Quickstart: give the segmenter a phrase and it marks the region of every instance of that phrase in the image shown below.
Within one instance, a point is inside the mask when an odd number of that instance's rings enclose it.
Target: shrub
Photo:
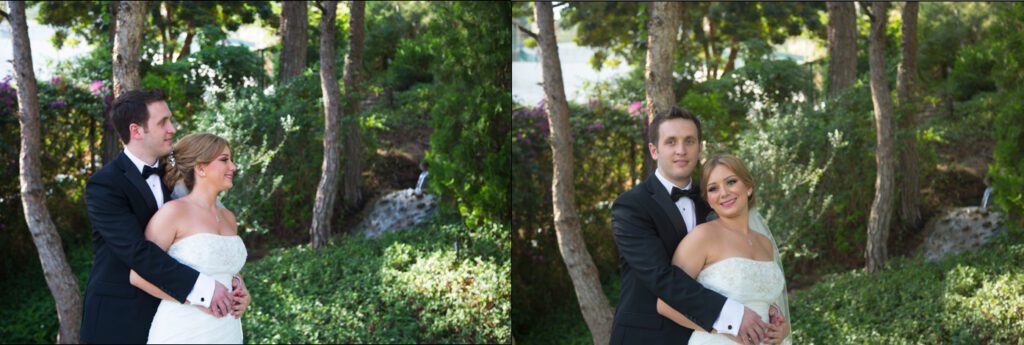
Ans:
[[[899,344],[934,343],[981,344],[1018,343],[1024,331],[1024,297],[1024,269],[1014,263],[1024,260],[1024,246],[1019,227],[981,250],[950,257],[936,263],[925,262],[918,258],[902,258],[891,261],[882,273],[872,274],[859,270],[828,276],[809,290],[798,292],[791,300],[791,311],[794,316],[794,343],[844,343]]]
[[[380,240],[367,240],[360,234],[344,234],[333,239],[334,245],[315,252],[306,245],[275,251],[270,256],[248,265],[243,271],[254,302],[252,309],[243,319],[247,342],[270,343],[427,342],[506,343],[511,341],[510,264],[509,258],[510,240],[508,228],[490,222],[472,232],[460,224],[444,224],[435,221],[417,228],[385,235]]]

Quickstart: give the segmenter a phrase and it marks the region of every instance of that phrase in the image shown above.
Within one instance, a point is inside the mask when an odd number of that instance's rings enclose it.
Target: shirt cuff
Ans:
[[[201,306],[207,308],[209,307],[215,288],[216,281],[212,278],[204,274],[200,273],[192,290],[186,299],[191,304]]]
[[[738,336],[740,327],[745,309],[744,305],[741,304],[732,299],[727,299],[717,320],[713,325],[713,327],[718,333],[729,334],[734,336]]]

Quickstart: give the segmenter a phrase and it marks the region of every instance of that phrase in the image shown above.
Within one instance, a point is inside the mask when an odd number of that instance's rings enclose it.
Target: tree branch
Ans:
[[[557,8],[568,4],[568,2],[566,1],[561,1],[563,2],[558,2],[553,4],[552,8]]]
[[[0,17],[3,17],[3,19],[8,20],[10,20],[9,16],[10,15],[1,9],[0,10]]]
[[[522,32],[527,35],[536,40],[539,40],[538,34],[534,33],[521,25],[522,24],[516,23],[517,28]]]
[[[876,19],[870,8],[872,3],[863,1],[858,1],[862,9],[867,15],[872,22],[876,20]]]

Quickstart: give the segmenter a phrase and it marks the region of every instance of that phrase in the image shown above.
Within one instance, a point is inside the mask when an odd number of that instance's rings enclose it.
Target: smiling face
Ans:
[[[707,196],[707,201],[717,214],[722,217],[730,217],[739,215],[747,211],[748,205],[748,199],[752,195],[753,189],[742,181],[734,172],[724,165],[720,165],[713,169],[706,184]]]
[[[208,184],[216,190],[221,191],[229,189],[233,186],[233,179],[237,166],[232,159],[230,148],[225,147],[214,160],[207,164],[197,165],[195,169],[197,183],[204,183]]]
[[[721,217],[732,217],[744,214],[754,205],[754,183],[750,173],[738,158],[728,155],[714,156],[706,162],[705,169],[702,179],[703,187],[702,192],[706,200],[715,212]]]
[[[688,183],[700,157],[701,146],[697,127],[694,121],[687,119],[675,118],[664,121],[658,128],[658,141],[657,145],[649,143],[650,154],[657,162],[658,167],[664,176],[673,183],[681,187]]]

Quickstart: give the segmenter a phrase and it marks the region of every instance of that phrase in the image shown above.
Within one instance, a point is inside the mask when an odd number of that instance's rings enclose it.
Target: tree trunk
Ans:
[[[535,2],[535,15],[539,28],[539,44],[541,53],[543,81],[550,128],[550,143],[553,155],[553,174],[552,183],[554,218],[559,248],[571,278],[580,307],[595,344],[609,344],[612,329],[613,313],[601,286],[597,270],[587,249],[580,229],[579,218],[575,207],[574,172],[573,148],[569,123],[569,111],[562,80],[560,63],[554,31],[553,11],[551,2]]]
[[[186,32],[186,37],[182,48],[178,56],[174,61],[179,61],[191,54],[191,50],[190,47],[196,33],[195,31],[194,24],[189,23]]]
[[[60,327],[56,342],[61,343],[78,343],[82,312],[82,300],[77,280],[68,263],[63,250],[60,236],[52,220],[45,201],[45,192],[41,176],[40,149],[41,143],[39,109],[36,79],[33,68],[25,11],[26,2],[21,1],[9,1],[9,20],[12,30],[13,51],[19,109],[19,120],[21,129],[20,142],[20,190],[26,222],[37,250],[47,285],[54,299]]]
[[[911,229],[917,228],[921,222],[921,217],[919,207],[920,193],[919,176],[917,156],[917,143],[915,133],[917,125],[916,113],[917,109],[913,93],[917,72],[916,62],[917,56],[917,24],[919,3],[915,2],[906,2],[902,11],[902,40],[901,44],[902,62],[898,71],[897,91],[900,107],[903,113],[901,128],[905,134],[901,152],[902,156],[901,163],[902,181],[899,213],[901,222],[906,228]]]
[[[836,97],[855,83],[857,73],[856,69],[857,63],[856,38],[857,33],[854,2],[827,2],[828,21],[828,52],[830,60],[828,73],[830,81],[829,86],[829,97]]]
[[[145,13],[145,2],[137,1],[121,1],[117,19],[117,28],[113,51],[113,90],[115,98],[127,91],[139,89],[141,84],[139,67],[142,32]]]
[[[731,72],[735,69],[735,63],[738,53],[738,45],[735,35],[731,39],[730,48],[730,52],[728,57],[728,61],[723,70],[722,76],[723,76]]]
[[[884,44],[888,2],[873,2],[871,11],[872,15],[869,43],[870,87],[871,87],[877,134],[877,147],[876,162],[877,166],[876,189],[869,220],[866,252],[867,270],[871,272],[878,272],[883,268],[887,259],[887,250],[886,245],[893,208],[895,163],[893,120],[893,106],[887,79],[884,56]]]
[[[322,176],[318,184],[313,213],[313,219],[310,231],[311,235],[311,244],[314,249],[320,249],[328,243],[331,227],[331,220],[337,195],[337,187],[339,167],[339,146],[338,142],[340,122],[339,116],[340,98],[340,92],[337,78],[334,40],[336,28],[334,24],[337,10],[337,1],[323,1],[323,12],[320,27],[320,74],[324,108],[324,119],[325,127],[323,143],[324,147],[324,155],[322,167]]]
[[[350,210],[358,209],[362,200],[361,187],[363,152],[359,106],[361,99],[361,71],[363,63],[364,20],[365,6],[364,1],[350,1],[349,50],[346,58],[344,70],[344,80],[347,105],[345,114],[349,118],[345,146],[345,156],[346,160],[343,177],[343,190],[345,207]]]
[[[648,124],[654,116],[664,114],[676,103],[673,87],[674,80],[673,75],[674,53],[676,46],[676,38],[680,23],[681,8],[679,3],[671,2],[655,2],[648,4],[651,8],[648,24],[648,49],[646,59],[645,78]],[[647,177],[654,171],[655,165],[645,145],[643,152],[644,161],[643,178]],[[644,132],[644,142],[647,142],[648,135]]]
[[[280,70],[279,83],[283,84],[302,73],[306,65],[308,40],[307,33],[308,18],[307,1],[284,1],[282,7],[280,30],[282,44],[279,60]]]
[[[106,114],[105,119],[103,123],[102,152],[103,163],[111,162],[115,159],[120,149],[119,138],[113,124],[111,111]],[[112,20],[110,25],[109,38],[112,47],[115,44],[116,40],[118,10],[120,6],[120,1],[112,1],[108,4]]]

